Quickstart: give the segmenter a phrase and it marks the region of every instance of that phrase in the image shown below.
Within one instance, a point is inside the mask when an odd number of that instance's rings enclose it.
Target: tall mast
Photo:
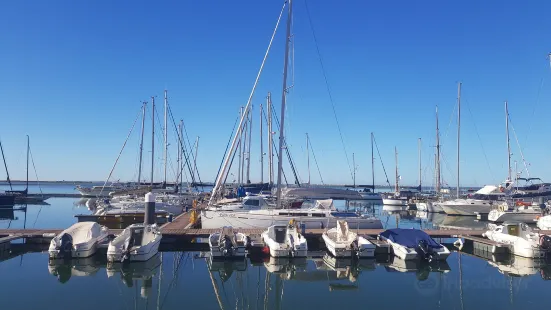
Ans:
[[[458,120],[457,137],[457,185],[456,194],[457,198],[459,198],[460,192],[460,131],[461,109],[461,82],[459,82],[458,85],[458,95],[457,99],[458,113],[457,117],[458,115],[457,122]]]
[[[440,161],[440,149],[439,128],[438,107],[437,105],[436,108],[436,148],[435,161],[436,169],[435,167],[436,177],[436,194],[440,193],[441,189],[441,182]]]
[[[197,174],[198,175],[199,175],[197,165],[198,149],[200,137],[198,136],[197,135],[195,146],[194,164],[194,169]],[[183,126],[183,119],[182,121],[182,128]]]
[[[511,151],[510,146],[509,127],[509,123],[508,104],[506,100],[505,102],[505,106],[506,126],[506,136],[507,142],[508,162],[508,176],[507,180],[510,181],[512,180],[511,163]]]
[[[399,193],[399,180],[398,163],[398,154],[396,146],[395,148],[395,162],[396,166],[395,171],[395,193]]]
[[[371,132],[371,151],[372,175],[372,191],[375,192],[375,180],[374,163],[374,150],[373,146],[374,138],[373,132]]]
[[[306,141],[307,159],[308,177],[308,185],[310,185],[311,181],[310,163],[309,150],[309,137],[307,132],[306,135]]]
[[[152,151],[151,160],[151,186],[153,186],[154,180],[154,150],[155,130],[155,103],[154,96],[151,97],[152,103],[152,140],[151,147]]]
[[[353,187],[356,188],[356,172],[355,157],[355,153],[352,154],[353,160]]]
[[[264,105],[260,104],[260,167],[260,173],[261,177],[260,179],[260,183],[263,184],[264,163],[263,158],[264,158],[263,145],[263,106]]]
[[[27,147],[26,170],[26,188],[25,192],[28,193],[29,183],[29,156],[30,148],[29,135],[27,135]]]
[[[180,145],[179,144],[180,156],[181,159],[179,167],[180,182],[181,186],[183,182],[183,173],[184,165],[183,160],[184,154],[183,149],[183,145]],[[182,140],[180,140],[180,138],[178,143],[180,144],[180,141],[184,141],[183,140],[183,120],[180,120],[179,129],[179,136],[180,136]]]
[[[240,132],[239,143],[238,162],[238,185],[241,185],[241,180],[242,172],[241,174],[242,168],[242,157],[243,139],[243,131],[241,128]],[[240,108],[240,117],[242,120],[244,119],[243,110],[245,108],[241,107]],[[242,124],[239,125],[243,126]]]
[[[421,138],[418,138],[418,148],[419,166],[419,191],[421,191],[422,187],[422,173],[421,156]]]
[[[177,145],[178,143],[177,151],[178,149],[177,156],[177,163],[176,178],[174,186],[179,192],[179,187],[180,181],[179,183],[180,177],[180,176],[181,156],[181,148],[178,140]],[[179,136],[180,123],[179,125],[178,123],[177,136]]]
[[[146,102],[143,102],[142,109],[142,116],[141,133],[140,148],[139,161],[138,180],[138,185],[142,184],[141,183],[142,166],[143,152],[143,144],[144,132],[145,124]]]
[[[167,90],[164,90],[164,185],[166,185],[167,179],[167,167],[168,147],[168,132],[167,121],[168,105],[167,94]]]
[[[279,133],[279,146],[278,161],[277,184],[277,193],[276,191],[277,202],[276,206],[281,208],[281,192],[282,170],[282,158],[284,143],[284,131],[285,109],[286,101],[287,83],[287,79],[289,51],[289,45],[291,37],[292,11],[292,0],[289,0],[289,8],[287,22],[285,50],[283,74],[282,93],[281,115],[281,119]]]
[[[245,176],[246,178],[245,171],[245,165],[247,148],[248,126],[248,113],[245,113],[245,120],[243,134],[242,144],[243,144],[242,150],[242,154],[241,161],[242,159],[241,168],[241,181],[244,185],[246,183]]]
[[[4,154],[3,147],[1,141],[0,142],[0,150],[2,154],[4,164],[6,173],[6,177],[10,187],[10,190],[13,190],[11,181],[9,175],[8,169]]]
[[[274,181],[273,174],[273,139],[272,118],[272,111],[271,94],[272,93],[268,92],[267,99],[267,106],[268,128],[268,150],[269,172],[269,182],[270,186],[273,185]]]
[[[251,184],[250,177],[250,167],[251,151],[252,131],[252,122],[253,116],[252,118],[252,113],[254,106],[251,106],[251,110],[250,108],[248,115],[249,119],[249,131],[248,138],[247,157],[247,184]]]

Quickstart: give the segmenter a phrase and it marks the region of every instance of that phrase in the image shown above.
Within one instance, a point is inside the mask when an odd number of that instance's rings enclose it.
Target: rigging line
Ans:
[[[178,138],[179,146],[182,150],[184,157],[185,163],[190,173],[190,176],[193,183],[195,183],[195,177],[188,153],[186,150],[186,147],[185,142],[182,137],[181,137],[174,118],[174,117],[169,104],[168,109],[168,111],[175,129]],[[183,121],[182,122],[183,126],[183,127],[185,131],[185,125]],[[193,153],[190,149],[189,153]]]
[[[29,146],[29,152],[31,160],[35,174],[38,187],[40,192],[42,196],[43,194],[43,192],[40,183],[36,168],[35,166],[34,159],[33,157],[31,148]]]
[[[278,149],[275,144],[275,139],[272,139],[272,149],[274,153],[273,155],[277,158],[279,156],[279,152]],[[288,181],[286,177],[285,171],[282,168],[282,171],[286,185],[288,186],[289,185]],[[275,118],[278,124],[277,126],[279,126],[279,122],[275,113],[272,106],[272,114],[273,118]],[[268,119],[267,117],[266,110],[263,110],[263,113],[266,123],[268,123]]]
[[[132,133],[136,123],[139,118],[140,114],[142,113],[141,108],[135,119],[132,126],[130,131],[127,136],[123,145],[111,170],[109,174],[107,179],[105,181],[100,192],[97,196],[98,197],[101,195],[114,170],[116,166],[129,139]]]
[[[314,160],[315,163],[319,174],[322,185],[325,185],[323,180],[321,172],[316,158],[313,147],[311,143],[311,139],[308,139],[308,142],[310,146],[310,149],[312,153]]]
[[[489,161],[479,134],[478,129],[474,120],[474,117],[470,109],[470,105],[468,100],[464,100],[466,104],[467,108],[468,111],[472,121],[477,136],[484,156],[486,161],[487,167],[493,180],[495,180],[495,175],[494,175],[490,165]]]
[[[544,78],[541,79],[540,87],[538,91],[536,102],[534,106],[531,119],[533,120],[535,116],[536,110],[538,106],[540,99],[541,91],[543,87],[544,83]],[[526,145],[528,145],[528,141],[531,134],[532,127],[534,122],[529,122],[529,126],[527,135],[525,139],[526,143]]]
[[[229,137],[227,145],[224,153],[222,159],[221,163],[220,163],[218,171],[216,176],[215,179],[218,179],[218,177],[222,168],[223,163],[231,143],[233,135],[235,131],[237,124],[237,123],[239,120],[239,116],[237,116],[235,121],[234,124],[232,131]]]
[[[314,29],[308,6],[307,1],[308,0],[304,0],[307,14],[314,41],[316,48],[317,53],[320,64],[324,78],[327,90],[332,107],[333,114],[337,125],[340,136],[341,141],[345,154],[350,173],[350,174],[353,179],[353,173],[350,164],[343,137],[339,122],[337,116],[334,102],[327,77],[324,66],[317,40]]]
[[[509,120],[509,122],[513,130],[513,133],[518,146],[519,150],[525,169],[528,179],[530,176],[530,172],[529,174],[528,166],[526,161],[521,147],[519,142],[518,137],[516,133],[515,128],[511,119],[510,116],[507,116]]]
[[[169,285],[160,305],[159,309],[163,309],[164,304],[168,295],[172,288],[176,285],[176,281],[177,277],[173,277]],[[178,272],[184,258],[186,258],[182,266],[184,268],[187,263],[187,262],[189,259],[189,255],[181,255],[179,259],[176,266],[176,270],[174,270],[174,272]]]
[[[285,147],[285,149],[289,162],[290,165],[295,178],[295,184],[299,186],[300,188],[300,184],[298,175],[293,161],[291,157],[289,149],[287,146],[287,142],[285,137],[284,135],[283,140]],[[273,107],[273,105],[271,105],[272,111],[272,115],[275,120],[278,127],[280,126],[279,120],[277,116],[277,114]],[[278,155],[277,154],[277,148],[276,150],[276,156],[280,156]]]
[[[377,142],[376,141],[375,136],[373,136],[373,140],[376,147],[379,158],[381,162],[382,166],[386,179],[386,181],[390,189],[392,190],[392,186],[390,184],[386,170],[384,166],[384,164],[381,157]]]

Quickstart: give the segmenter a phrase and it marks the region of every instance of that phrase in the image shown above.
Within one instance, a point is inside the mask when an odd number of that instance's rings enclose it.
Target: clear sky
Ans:
[[[0,133],[12,178],[24,178],[25,134],[30,135],[32,150],[40,179],[50,180],[105,180],[140,109],[142,101],[156,95],[159,105],[166,87],[175,117],[184,119],[190,140],[200,135],[198,166],[203,181],[213,181],[240,106],[245,104],[283,3],[279,0],[263,1],[80,1],[1,1],[0,6]],[[501,182],[508,174],[503,100],[509,100],[511,118],[518,141],[511,128],[512,158],[522,164],[519,144],[532,174],[551,181],[549,127],[551,88],[551,71],[547,55],[550,51],[551,2],[544,0],[524,1],[359,1],[307,1],[350,163],[355,152],[358,184],[371,181],[369,132],[375,133],[390,182],[394,182],[394,146],[398,148],[402,183],[412,185],[418,182],[417,138],[423,139],[423,183],[432,185],[435,137],[434,108],[439,105],[442,142],[444,180],[455,186],[457,81],[463,82],[462,107],[461,178],[463,186]],[[286,118],[287,138],[302,180],[307,180],[305,134],[309,133],[325,183],[352,183],[351,177],[318,57],[304,0],[294,0],[294,85],[289,96]],[[277,110],[281,103],[281,84],[285,23],[281,24],[253,102],[254,112],[251,180],[259,181],[258,107],[270,90]],[[138,122],[113,174],[114,179],[135,180],[140,127]],[[150,122],[148,118],[146,128],[144,175],[150,176]],[[161,178],[162,149],[157,138],[155,178]],[[378,155],[376,165],[376,183],[385,183]],[[174,134],[171,130],[171,163],[176,159]],[[312,159],[312,183],[319,183],[320,179]]]

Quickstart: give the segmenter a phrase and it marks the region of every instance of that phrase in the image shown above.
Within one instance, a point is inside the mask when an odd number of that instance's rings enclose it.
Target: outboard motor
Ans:
[[[433,251],[428,245],[427,241],[425,240],[420,240],[418,243],[418,245],[419,249],[423,256],[423,259],[427,260],[428,262],[432,262],[434,259],[434,255]]]
[[[543,249],[548,251],[551,250],[551,237],[547,235],[541,235],[540,238],[539,243],[540,241],[540,247]]]
[[[73,246],[73,240],[71,235],[67,234],[63,234],[60,239],[59,249],[60,253],[60,257],[61,256],[65,258],[71,258],[71,254]]]
[[[221,245],[224,256],[230,256],[232,253],[232,246],[233,248],[232,242],[229,236],[225,234],[221,242]]]
[[[123,254],[121,258],[121,262],[123,263],[129,260],[130,256],[130,251],[132,247],[133,247],[135,242],[134,237],[132,234],[125,242],[122,248]]]

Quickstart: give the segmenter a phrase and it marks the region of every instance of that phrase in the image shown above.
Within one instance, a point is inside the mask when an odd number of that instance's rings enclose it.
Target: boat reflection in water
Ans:
[[[212,272],[217,272],[223,283],[230,279],[234,271],[246,272],[247,268],[247,259],[244,257],[239,259],[231,260],[225,260],[215,259],[211,256],[207,254],[207,264],[209,272],[214,273]]]
[[[422,260],[404,260],[397,257],[393,256],[389,264],[385,265],[385,269],[390,272],[409,272],[416,273],[417,279],[422,281],[428,279],[430,273],[433,272],[443,273],[447,273],[451,270],[449,265],[446,260],[441,260],[430,262]]]
[[[107,277],[110,278],[120,274],[122,282],[128,287],[133,287],[136,280],[142,280],[141,295],[144,299],[149,296],[151,289],[153,278],[158,272],[160,268],[162,259],[162,254],[158,253],[149,260],[142,262],[134,262],[125,264],[121,263],[111,263],[107,262],[106,255],[96,255],[88,258],[68,259],[53,259],[49,261],[48,268],[50,274],[56,276],[60,283],[67,283],[73,277],[82,277],[95,275],[102,269],[106,270]]]

